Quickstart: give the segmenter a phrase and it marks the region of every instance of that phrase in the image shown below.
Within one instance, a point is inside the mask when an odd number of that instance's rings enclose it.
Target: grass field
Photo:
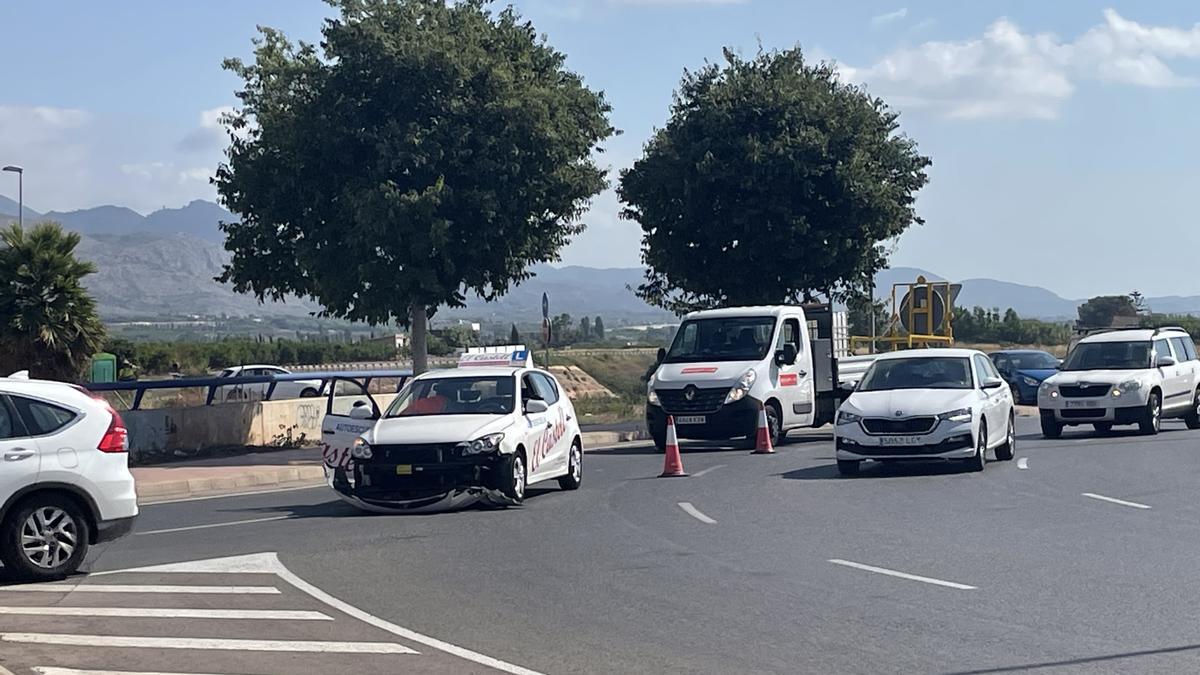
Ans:
[[[575,401],[575,407],[585,423],[614,423],[642,420],[646,389],[645,378],[647,372],[654,362],[654,352],[645,350],[591,350],[575,354],[570,350],[550,351],[550,365],[567,365],[581,368],[616,395],[615,399],[592,398]]]

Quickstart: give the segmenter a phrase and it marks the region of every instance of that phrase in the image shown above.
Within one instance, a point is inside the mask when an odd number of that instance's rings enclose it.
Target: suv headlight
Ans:
[[[1043,381],[1039,388],[1039,395],[1047,396],[1051,398],[1056,398],[1060,395],[1056,386],[1047,381]]]
[[[973,413],[971,408],[962,408],[938,414],[939,421],[946,421],[958,423],[969,422],[973,419]]]
[[[360,437],[355,439],[351,449],[351,457],[357,459],[361,459],[368,460],[373,458],[373,451],[371,445],[364,439]]]
[[[749,369],[743,374],[729,392],[724,403],[730,403],[738,401],[745,397],[748,393],[756,380],[757,375],[755,369]]]
[[[838,426],[857,423],[863,418],[859,415],[844,411],[839,411],[836,422]]]
[[[1119,397],[1124,394],[1130,394],[1138,391],[1143,387],[1142,382],[1138,380],[1128,380],[1120,384],[1112,389],[1112,397]]]
[[[1027,376],[1022,376],[1021,380],[1026,386],[1035,387],[1039,386],[1040,383],[1035,379],[1031,377]]]
[[[472,441],[460,443],[457,447],[463,455],[474,455],[490,453],[494,452],[498,450],[504,438],[504,432],[496,432],[498,433],[489,434]]]

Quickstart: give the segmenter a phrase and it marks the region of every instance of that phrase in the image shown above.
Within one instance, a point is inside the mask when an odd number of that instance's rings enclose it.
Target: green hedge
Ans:
[[[111,338],[103,350],[116,354],[119,359],[127,359],[137,366],[141,374],[165,374],[173,371],[176,365],[181,373],[198,374],[244,364],[267,364],[283,366],[304,365],[360,361],[383,361],[397,359],[397,353],[393,346],[385,342],[331,343],[297,341],[284,339],[269,341],[241,338],[226,339],[210,342],[135,342],[119,338]]]

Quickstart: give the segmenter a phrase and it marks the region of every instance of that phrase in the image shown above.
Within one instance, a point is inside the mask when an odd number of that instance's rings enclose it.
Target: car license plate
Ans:
[[[680,416],[675,418],[676,423],[682,425],[701,425],[706,423],[706,416]]]
[[[406,464],[396,465],[396,475],[412,475],[413,471],[412,465]]]
[[[884,436],[879,439],[879,446],[904,446],[921,445],[923,442],[923,438],[919,436]]]
[[[1085,401],[1065,401],[1065,408],[1084,408],[1097,407],[1097,401],[1087,400]]]

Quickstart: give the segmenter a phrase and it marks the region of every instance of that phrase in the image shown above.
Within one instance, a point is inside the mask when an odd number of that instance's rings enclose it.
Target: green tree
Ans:
[[[104,345],[105,331],[98,315],[95,303],[82,281],[97,270],[92,263],[78,260],[74,252],[82,238],[77,233],[64,231],[58,223],[44,221],[27,230],[14,223],[0,231],[0,369],[3,375],[19,370],[29,370],[34,376],[74,381],[83,374],[91,358]]]
[[[592,332],[591,319],[586,316],[581,318],[578,332],[579,340],[584,341],[590,340],[593,336]]]
[[[1110,296],[1097,296],[1088,300],[1078,308],[1079,319],[1082,324],[1089,327],[1107,327],[1112,325],[1115,317],[1134,317],[1138,315],[1138,311],[1133,299],[1129,296],[1123,295],[1114,295]]]
[[[685,75],[674,99],[669,122],[648,141],[643,157],[621,175],[619,193],[624,205],[622,216],[640,223],[646,276],[636,293],[647,302],[677,312],[715,306],[792,302],[831,291],[837,298],[864,284],[886,265],[886,243],[920,220],[914,209],[915,194],[926,182],[930,160],[918,153],[916,143],[899,131],[898,114],[857,86],[840,82],[832,63],[806,64],[799,48],[778,52],[762,52],[747,60],[726,49],[723,64],[713,64]]]
[[[551,340],[552,344],[561,346],[571,344],[574,340],[572,317],[568,314],[564,313],[551,318]]]
[[[596,339],[601,341],[605,339],[605,327],[602,319],[600,316],[596,316],[593,322],[593,329]]]
[[[251,63],[229,58],[224,66],[242,78],[241,109],[225,117],[232,143],[214,181],[225,204],[240,221],[221,224],[232,259],[219,279],[262,299],[299,295],[321,303],[325,315],[378,324],[393,321],[412,328],[414,369],[426,370],[428,317],[441,306],[462,306],[470,292],[491,301],[530,276],[530,264],[559,260],[559,252],[584,226],[578,222],[590,199],[606,186],[605,173],[594,160],[600,142],[613,134],[606,100],[565,67],[565,55],[553,49],[511,8],[493,14],[486,0],[329,0],[339,14],[323,24],[321,45],[293,44],[278,30],[263,28]]]
[[[521,337],[519,332],[514,322],[511,327],[510,336],[509,340],[511,345],[517,345],[521,344]]]

